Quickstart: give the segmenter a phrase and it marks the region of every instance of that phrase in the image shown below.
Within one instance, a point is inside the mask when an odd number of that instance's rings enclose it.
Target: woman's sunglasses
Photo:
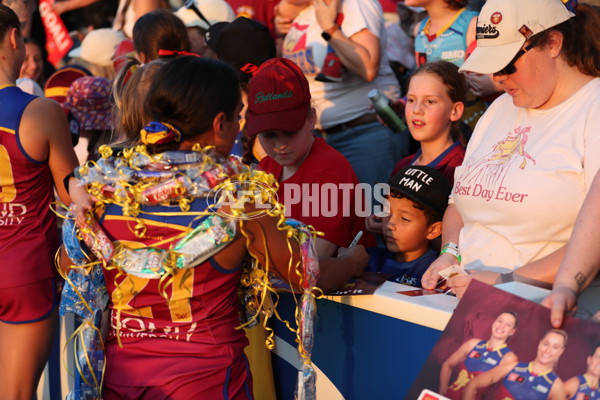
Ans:
[[[493,75],[495,76],[506,75],[510,75],[516,73],[517,71],[515,64],[519,58],[534,47],[535,47],[534,43],[530,44],[525,47],[521,48],[509,64],[499,71],[494,73]]]

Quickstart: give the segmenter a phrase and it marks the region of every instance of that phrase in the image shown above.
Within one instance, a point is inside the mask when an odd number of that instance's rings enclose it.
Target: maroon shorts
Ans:
[[[199,399],[252,400],[252,382],[248,362],[244,355],[230,367],[212,371],[206,371],[197,375],[179,376],[162,385],[154,385],[150,387],[143,387],[127,386],[105,382],[102,394],[103,400],[135,400],[139,399],[150,400],[178,400]]]
[[[58,302],[56,283],[55,279],[52,278],[11,288],[0,288],[0,321],[5,323],[16,324],[32,323],[46,319],[53,310]]]

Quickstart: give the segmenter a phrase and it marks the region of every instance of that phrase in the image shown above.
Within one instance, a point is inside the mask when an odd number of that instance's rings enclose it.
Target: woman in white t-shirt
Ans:
[[[583,5],[570,11],[560,0],[488,0],[482,10],[477,22],[477,48],[460,70],[494,75],[494,80],[507,92],[494,102],[479,122],[468,145],[463,165],[455,170],[455,182],[448,209],[444,217],[442,253],[425,274],[422,282],[425,289],[434,287],[442,270],[454,264],[461,264],[471,274],[449,280],[448,285],[460,297],[472,278],[491,284],[515,280],[550,287],[561,261],[580,207],[600,165],[600,95],[600,52],[597,39],[585,32],[591,32],[599,26],[600,16],[593,8]]]

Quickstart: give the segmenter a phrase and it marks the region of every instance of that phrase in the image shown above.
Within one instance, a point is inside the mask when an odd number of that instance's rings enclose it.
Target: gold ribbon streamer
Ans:
[[[291,279],[294,275],[298,277],[301,289],[305,278],[302,268],[302,259],[294,263],[292,256],[293,251],[291,240],[296,240],[299,244],[308,239],[305,232],[300,232],[286,223],[284,206],[271,198],[264,188],[269,186],[275,193],[280,185],[271,174],[243,167],[239,172],[232,175],[226,174],[227,168],[213,162],[209,152],[215,151],[213,146],[203,147],[196,143],[191,149],[202,153],[198,167],[200,171],[217,171],[216,180],[223,180],[222,187],[234,192],[236,188],[234,181],[243,181],[248,183],[246,189],[261,194],[259,198],[263,204],[270,204],[274,207],[267,211],[245,211],[243,202],[238,198],[231,211],[231,217],[239,220],[239,232],[245,239],[246,244],[253,266],[242,274],[242,284],[253,292],[251,305],[253,316],[235,329],[240,329],[255,322],[262,312],[266,315],[262,324],[267,333],[266,348],[274,349],[274,332],[267,324],[269,318],[274,315],[291,331],[295,333],[303,363],[310,363],[310,356],[302,345],[300,329],[303,317],[295,294],[309,293],[316,300],[323,297],[323,292],[317,287],[306,288],[302,291],[294,291]],[[97,181],[87,183],[87,191],[99,199],[98,205],[103,207],[107,204],[114,204],[121,207],[123,216],[133,217],[133,225],[127,225],[135,236],[141,239],[147,239],[148,231],[143,219],[143,215],[165,216],[180,215],[196,216],[188,225],[189,230],[197,219],[212,215],[219,214],[219,209],[199,212],[189,212],[190,205],[193,200],[192,196],[184,194],[188,191],[180,182],[177,187],[175,198],[169,204],[178,204],[178,212],[148,212],[141,209],[140,204],[143,200],[143,191],[153,185],[145,182],[130,183],[122,176],[110,184],[116,189],[108,193],[105,189],[106,183]],[[279,302],[279,295],[270,282],[269,275],[271,268],[269,250],[264,229],[260,226],[260,233],[263,245],[261,249],[265,262],[261,265],[258,257],[251,245],[253,239],[245,227],[244,219],[255,217],[263,212],[277,219],[277,229],[285,232],[287,239],[287,249],[290,255],[287,268],[288,280],[296,306],[294,317],[297,328],[293,328],[290,322],[282,318],[277,309]],[[120,279],[129,275],[111,260],[101,263],[106,270],[118,270],[113,281],[115,288],[112,294],[116,310],[116,334],[118,345],[122,347],[120,331],[122,327],[121,320],[121,312],[125,307]],[[171,245],[167,250],[167,261],[163,264],[165,272],[159,279],[159,294],[169,301],[167,291],[173,283],[177,269],[176,264],[177,254]],[[130,169],[140,170],[136,160],[142,158],[151,162],[161,162],[160,155],[149,154],[144,144],[135,147],[122,150],[120,157]],[[99,163],[89,162],[79,168],[78,172],[82,177],[94,169],[101,171]],[[163,250],[166,244],[172,243],[188,234],[183,231],[180,235],[154,243],[153,248],[160,245]],[[102,146],[99,150],[101,157],[108,160],[114,153],[109,146]],[[312,240],[322,233],[309,226],[307,229]],[[116,245],[113,260],[119,259],[123,246]],[[93,234],[89,227],[79,227],[79,238],[83,232]],[[150,143],[157,143],[150,133],[145,139]],[[100,262],[86,264],[86,269]],[[83,299],[82,295],[77,291],[78,296]]]

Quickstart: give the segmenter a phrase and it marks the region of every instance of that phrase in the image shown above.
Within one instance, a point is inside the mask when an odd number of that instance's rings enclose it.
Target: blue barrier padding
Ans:
[[[347,400],[378,399],[399,399],[405,396],[439,337],[440,331],[361,309],[328,300],[318,300],[317,305],[317,315],[313,355],[313,362],[333,383]],[[297,370],[277,355],[273,355],[277,396],[282,400],[293,399]],[[282,294],[279,309],[283,317],[293,322],[294,303],[290,294]],[[277,336],[296,347],[294,335],[281,323],[277,321],[272,324]]]

